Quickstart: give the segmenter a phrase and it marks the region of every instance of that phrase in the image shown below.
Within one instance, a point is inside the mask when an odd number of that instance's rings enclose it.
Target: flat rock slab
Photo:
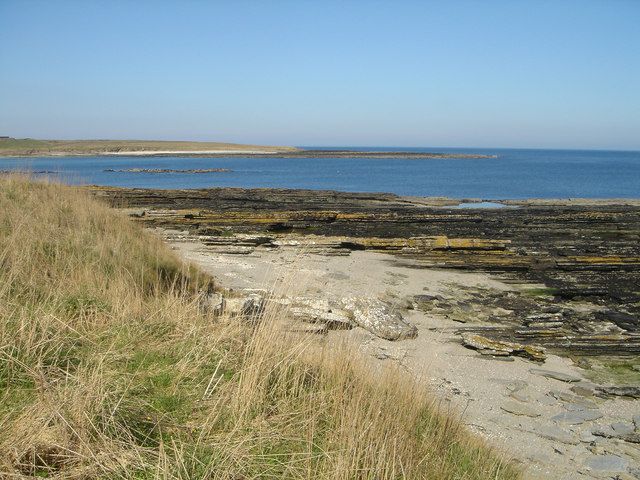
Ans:
[[[596,386],[596,394],[600,396],[620,396],[634,398],[640,398],[640,386]]]
[[[572,445],[576,445],[580,443],[580,438],[561,428],[556,426],[541,426],[532,431],[536,434],[544,438],[566,444]]]
[[[578,411],[573,411],[563,412],[559,414],[552,417],[551,419],[556,422],[561,423],[565,423],[571,425],[576,425],[581,424],[588,421],[592,421],[602,417],[602,413],[597,410],[580,410]]]
[[[514,401],[510,401],[499,407],[503,410],[512,414],[520,416],[537,417],[541,415],[541,413],[530,406],[526,404],[519,402]]]
[[[462,342],[465,347],[477,350],[482,354],[501,356],[508,356],[510,355],[519,356],[536,361],[543,362],[546,357],[544,348],[535,346],[525,345],[517,343],[491,339],[481,335],[469,332],[461,334]]]
[[[613,455],[599,455],[589,458],[585,463],[586,466],[593,470],[601,472],[622,472],[626,471],[628,462],[623,458]]]
[[[580,377],[575,376],[561,372],[543,369],[533,368],[529,370],[532,373],[543,376],[549,378],[561,381],[570,383],[582,381]]]

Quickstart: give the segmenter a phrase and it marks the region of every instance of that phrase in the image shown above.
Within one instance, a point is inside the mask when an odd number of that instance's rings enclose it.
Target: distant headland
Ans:
[[[288,158],[319,158],[323,157],[340,158],[412,158],[416,159],[445,158],[495,158],[495,155],[468,153],[452,153],[397,151],[383,151],[320,149],[309,150],[290,146],[269,146],[213,142],[132,140],[54,140],[18,139],[0,135],[0,157],[78,156],[160,156],[201,157],[258,156]]]

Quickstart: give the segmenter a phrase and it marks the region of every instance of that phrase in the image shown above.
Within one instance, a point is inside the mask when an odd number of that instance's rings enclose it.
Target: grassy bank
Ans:
[[[264,146],[240,144],[213,142],[166,141],[118,140],[45,140],[5,138],[0,140],[0,156],[32,156],[55,155],[94,155],[123,152],[141,152],[166,151],[189,152],[212,151],[262,151],[271,152],[296,151],[293,147]]]
[[[257,327],[241,320],[215,318],[199,309],[198,293],[211,287],[210,279],[181,264],[157,239],[143,233],[136,225],[77,190],[57,185],[34,183],[17,177],[0,179],[0,433],[0,477],[40,476],[53,478],[192,479],[294,478],[299,479],[514,479],[518,475],[478,441],[469,438],[454,418],[438,413],[426,391],[395,370],[374,374],[350,352],[340,348],[323,349],[308,337],[292,337],[279,327],[282,312],[269,309]]]

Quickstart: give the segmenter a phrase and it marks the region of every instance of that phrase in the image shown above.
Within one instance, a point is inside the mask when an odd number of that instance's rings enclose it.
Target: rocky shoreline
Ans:
[[[203,298],[203,305],[217,312],[258,312],[270,301],[284,306],[292,319],[291,330],[315,334],[329,342],[350,341],[375,362],[394,362],[423,379],[445,400],[465,412],[467,426],[521,460],[532,478],[636,478],[640,473],[634,466],[640,462],[638,446],[640,399],[640,287],[640,201],[599,200],[517,201],[517,208],[483,209],[455,209],[459,201],[443,198],[410,198],[393,195],[320,191],[260,189],[159,190],[89,187],[93,194],[116,206],[165,239],[182,256],[215,276],[223,290]],[[291,287],[274,296],[272,286],[284,281]],[[293,273],[301,278],[285,280]]]
[[[262,189],[163,190],[93,188],[94,194],[107,198],[112,204],[140,209],[140,220],[148,226],[189,232],[210,247],[244,254],[265,249],[278,249],[291,240],[311,251],[331,255],[346,255],[356,250],[392,253],[400,263],[405,259],[415,259],[420,267],[489,272],[516,282],[532,284],[531,288],[517,298],[488,292],[469,292],[462,305],[419,302],[421,308],[442,310],[466,323],[465,327],[494,339],[535,344],[568,353],[583,355],[619,355],[634,356],[640,354],[640,241],[640,207],[632,205],[554,205],[522,204],[516,209],[455,210],[447,207],[446,199],[409,199],[389,194],[366,194],[320,191]],[[463,309],[468,302],[473,302],[475,318],[491,319],[491,330],[464,320]],[[503,314],[489,313],[496,305],[505,310]]]

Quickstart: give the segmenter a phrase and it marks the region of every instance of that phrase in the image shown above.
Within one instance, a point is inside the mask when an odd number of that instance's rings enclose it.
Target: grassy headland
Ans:
[[[34,156],[57,155],[91,155],[133,153],[140,154],[158,152],[228,152],[283,152],[296,151],[295,147],[263,146],[213,142],[165,141],[119,140],[46,140],[1,138],[0,143],[0,156]]]
[[[257,327],[237,319],[216,318],[200,309],[199,293],[211,288],[211,279],[180,262],[164,245],[132,222],[78,190],[55,184],[35,183],[20,177],[0,177],[0,440],[0,477],[23,477],[152,479],[237,479],[260,478],[331,479],[514,479],[519,474],[483,445],[463,432],[457,420],[438,411],[426,390],[395,370],[374,374],[348,351],[323,349],[307,337],[289,337],[278,326],[282,312],[268,310]]]
[[[309,150],[286,146],[266,146],[208,142],[116,140],[41,140],[0,137],[0,157],[9,156],[35,157],[40,156],[89,156],[100,155],[206,157],[251,156],[286,158],[384,158],[438,159],[473,158],[478,159],[497,158],[493,155],[468,153],[449,153],[402,151],[389,151],[314,149]]]

